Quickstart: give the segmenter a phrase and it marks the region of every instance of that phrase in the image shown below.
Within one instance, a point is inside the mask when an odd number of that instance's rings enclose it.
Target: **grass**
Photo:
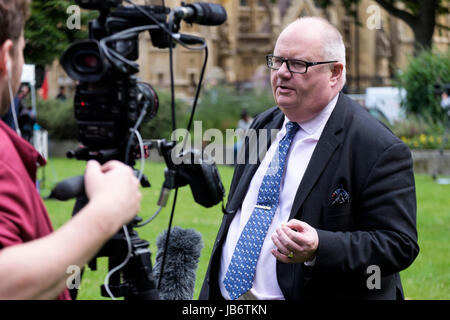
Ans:
[[[432,300],[450,299],[450,190],[450,185],[439,185],[434,182],[430,176],[422,175],[416,175],[416,193],[418,206],[417,215],[417,225],[420,251],[418,256],[412,265],[401,273],[402,282],[406,297],[412,299],[434,299]]]
[[[449,237],[450,215],[450,185],[438,185],[427,175],[416,175],[417,200],[418,204],[417,221],[420,250],[419,256],[409,268],[401,272],[401,276],[405,294],[408,299],[450,299],[450,241]],[[202,207],[194,202],[189,187],[184,187],[179,190],[173,225],[185,228],[193,228],[202,234],[204,245],[198,267],[194,298],[197,299],[203,282],[215,238],[222,218],[221,205],[207,209]],[[143,189],[142,211],[139,215],[145,220],[152,215],[157,208],[156,202],[158,198],[163,179],[164,164],[146,162],[145,172],[151,183],[151,188]],[[50,188],[55,182],[83,173],[85,162],[55,158],[51,159],[45,170],[40,176],[45,172],[45,184],[42,189],[42,194],[48,194]],[[78,299],[92,300],[107,299],[100,295],[100,286],[103,282],[107,272],[107,258],[98,258],[97,271],[92,271],[87,268],[82,280]],[[141,239],[149,240],[153,266],[157,250],[156,245],[156,238],[168,225],[173,193],[167,206],[162,210],[158,217],[149,224],[137,230]],[[74,201],[61,202],[50,200],[45,200],[46,205],[55,228],[57,228],[70,219]],[[229,187],[233,171],[233,167],[219,166],[220,176],[227,191]]]
[[[197,299],[206,271],[213,244],[222,218],[221,205],[207,209],[195,203],[189,187],[184,187],[179,190],[173,222],[173,226],[179,226],[183,228],[192,228],[201,232],[204,244],[198,267],[194,298]],[[139,216],[145,220],[153,215],[158,207],[156,204],[163,181],[165,164],[161,163],[146,162],[145,173],[153,187],[142,189],[142,201],[141,206],[142,210]],[[52,184],[68,177],[81,174],[84,170],[85,162],[62,159],[50,159],[45,172],[47,182],[41,193],[48,194]],[[97,272],[91,271],[87,267],[82,280],[78,299],[107,299],[100,296],[100,287],[107,273],[107,258],[98,258]],[[173,191],[166,206],[152,222],[136,230],[141,238],[150,242],[149,248],[152,253],[152,266],[157,253],[156,240],[157,236],[168,227],[173,196]],[[47,199],[45,203],[55,228],[57,228],[70,219],[74,201],[61,202]],[[225,187],[229,188],[233,171],[232,167],[222,166],[220,170],[221,177]]]

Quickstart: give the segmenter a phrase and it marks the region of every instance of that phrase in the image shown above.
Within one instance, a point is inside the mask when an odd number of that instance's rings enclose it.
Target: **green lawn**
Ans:
[[[417,223],[420,251],[418,256],[412,265],[401,273],[402,281],[406,297],[412,299],[450,299],[450,185],[438,185],[428,175],[416,175],[416,190],[418,210],[417,215]]]
[[[450,215],[450,185],[437,185],[429,176],[417,175],[416,179],[418,210],[418,221],[419,243],[421,250],[418,257],[412,265],[401,273],[402,280],[406,297],[410,299],[450,299],[450,241],[449,237]],[[202,207],[194,202],[189,187],[184,187],[179,190],[173,225],[197,230],[202,233],[204,245],[198,268],[194,299],[197,299],[206,271],[214,240],[218,230],[222,216],[220,204],[213,208],[207,209]],[[150,217],[157,208],[156,203],[163,180],[164,164],[146,162],[145,172],[153,187],[143,190],[142,211],[140,215],[144,220]],[[45,184],[42,190],[43,195],[47,195],[50,187],[56,182],[65,178],[82,173],[85,165],[82,161],[69,160],[56,158],[51,160],[40,176],[45,175]],[[103,282],[107,272],[107,258],[99,258],[97,271],[91,271],[87,268],[82,281],[79,295],[79,299],[107,299],[100,296],[100,286]],[[150,242],[153,264],[156,254],[156,238],[168,225],[173,191],[168,204],[161,212],[158,217],[149,224],[137,230],[141,238]],[[51,201],[45,201],[55,228],[69,220],[74,201],[63,202]],[[218,166],[226,191],[230,184],[233,171],[233,167],[223,166]]]

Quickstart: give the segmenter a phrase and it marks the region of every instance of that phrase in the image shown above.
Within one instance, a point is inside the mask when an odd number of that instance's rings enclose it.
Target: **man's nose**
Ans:
[[[278,75],[278,76],[283,77],[290,77],[291,75],[291,73],[288,68],[287,63],[285,60],[277,71]]]

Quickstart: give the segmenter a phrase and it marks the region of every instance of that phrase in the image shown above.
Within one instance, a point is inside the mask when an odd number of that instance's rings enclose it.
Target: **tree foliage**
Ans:
[[[440,15],[450,14],[449,0],[374,0],[390,14],[404,21],[413,31],[415,38],[415,53],[418,54],[422,48],[430,48],[432,44],[432,39],[436,24],[437,17]],[[350,14],[355,15],[356,11],[356,5],[362,1],[360,0],[340,0]],[[318,5],[324,8],[332,4],[332,0],[314,0]],[[449,26],[437,25],[440,28],[449,30]]]
[[[406,98],[403,104],[407,112],[425,117],[435,122],[442,121],[445,117],[445,111],[441,108],[440,103],[441,97],[436,92],[435,85],[442,85],[450,82],[450,50],[444,53],[433,50],[423,50],[417,57],[411,57],[407,67],[398,76],[398,84],[402,87],[406,89],[407,93]]]
[[[93,13],[81,13],[81,30],[74,29],[70,30],[67,26],[67,21],[70,15],[67,11],[68,7],[75,4],[75,1],[63,0],[33,0],[31,3],[31,15],[25,26],[25,31],[26,47],[24,53],[26,62],[34,64],[41,67],[51,64],[55,59],[59,58],[65,49],[74,41],[87,38],[87,21],[93,17]]]

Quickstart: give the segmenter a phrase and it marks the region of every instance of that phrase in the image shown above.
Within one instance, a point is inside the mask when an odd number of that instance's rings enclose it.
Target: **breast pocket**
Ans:
[[[334,231],[351,231],[353,228],[354,222],[353,220],[352,209],[349,203],[341,206],[337,205],[333,206],[325,206],[323,209],[323,225],[325,230]]]

